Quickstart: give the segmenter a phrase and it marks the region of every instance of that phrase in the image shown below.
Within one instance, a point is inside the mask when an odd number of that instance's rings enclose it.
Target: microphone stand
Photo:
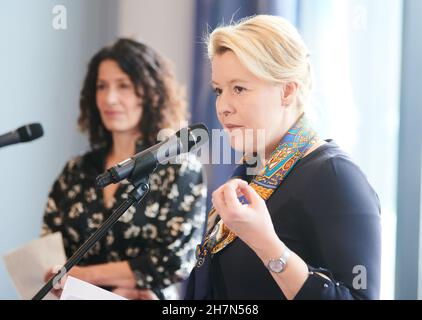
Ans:
[[[95,233],[93,233],[79,249],[70,257],[62,268],[33,296],[32,300],[41,300],[50,292],[54,285],[58,283],[68,272],[75,265],[80,261],[89,249],[91,249],[94,244],[103,237],[106,233],[128,209],[130,207],[135,203],[140,204],[149,191],[149,175],[157,168],[157,163],[153,164],[145,171],[145,165],[143,169],[139,170],[141,161],[135,161],[135,165],[131,177],[127,179],[134,185],[134,189],[129,193],[128,197],[106,220]]]

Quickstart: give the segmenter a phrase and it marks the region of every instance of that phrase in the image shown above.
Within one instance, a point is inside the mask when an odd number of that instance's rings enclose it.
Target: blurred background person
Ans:
[[[69,161],[53,185],[48,200],[43,220],[42,235],[58,231],[62,233],[66,256],[70,257],[99,227],[134,187],[126,181],[117,184],[112,184],[100,191],[95,188],[95,178],[107,169],[156,143],[159,131],[167,128],[177,130],[186,117],[186,102],[172,72],[168,62],[149,46],[129,39],[119,39],[116,43],[99,51],[90,61],[80,97],[80,112],[79,123],[80,129],[88,134],[92,150]],[[70,275],[98,286],[105,287],[130,299],[142,299],[163,298],[162,290],[185,279],[193,265],[195,244],[201,237],[205,213],[204,203],[206,192],[200,163],[193,155],[187,155],[177,164],[160,164],[150,178],[150,192],[139,207],[134,204],[108,232],[86,255],[79,264],[70,270]],[[46,275],[46,279],[52,275],[50,270]]]

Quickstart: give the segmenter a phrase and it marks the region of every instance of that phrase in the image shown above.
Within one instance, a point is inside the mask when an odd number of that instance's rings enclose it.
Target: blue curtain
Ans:
[[[202,122],[206,124],[209,129],[221,129],[215,111],[215,96],[211,89],[210,80],[210,64],[207,58],[206,49],[204,42],[205,35],[216,27],[221,24],[226,24],[248,16],[259,14],[267,14],[280,15],[288,19],[295,24],[298,20],[297,14],[299,4],[299,0],[197,0],[196,5],[195,12],[194,51],[193,85],[192,87],[191,106],[192,122]],[[214,164],[206,165],[208,192],[208,199],[207,204],[209,209],[211,204],[210,195],[216,188],[225,182],[233,170],[235,163],[229,164]],[[232,159],[234,160],[234,153],[232,153]],[[212,150],[214,153],[218,150]]]

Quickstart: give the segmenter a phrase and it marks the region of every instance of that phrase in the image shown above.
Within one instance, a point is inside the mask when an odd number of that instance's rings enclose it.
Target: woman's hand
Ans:
[[[80,280],[87,282],[91,282],[90,269],[89,267],[79,266],[74,266],[70,271],[68,274],[69,275]]]
[[[53,283],[53,288],[50,293],[52,293],[59,298],[61,295],[67,276],[70,275],[75,278],[88,282],[89,282],[89,273],[86,267],[82,267],[76,266],[70,270],[70,272],[63,276],[59,282],[57,283]],[[48,270],[44,276],[44,280],[45,282],[49,281],[51,277],[55,276],[57,272],[61,270],[61,266],[57,266]]]
[[[276,234],[272,221],[264,200],[258,194],[246,181],[238,179],[232,179],[213,192],[212,197],[213,204],[225,224],[243,241],[257,253],[265,251],[269,245],[281,242]],[[237,198],[243,194],[249,203],[243,205]]]
[[[256,191],[243,180],[233,179],[222,186],[213,193],[212,201],[214,205],[225,224],[255,252],[265,265],[267,266],[269,259],[279,258],[286,248],[284,244],[279,238],[276,233],[269,213],[264,200],[258,195]],[[298,256],[292,252],[287,264],[286,270],[281,273],[271,273],[277,284],[283,292],[287,299],[293,299],[305,282],[308,277],[308,265]],[[243,206],[237,198],[243,194],[249,203]]]
[[[160,300],[157,296],[153,291],[149,290],[143,290],[134,288],[118,287],[111,291],[117,294],[131,300]],[[64,284],[66,281],[67,275],[71,275],[73,277],[84,281],[89,282],[90,276],[90,272],[88,267],[74,266],[71,271],[60,280],[60,283],[55,284],[51,292],[52,293],[59,298],[61,295],[63,290]],[[51,268],[45,275],[44,279],[46,282],[57,273],[61,269],[58,267]]]
[[[111,291],[114,293],[130,300],[159,300],[157,296],[153,291],[149,290],[134,289],[130,288],[118,287]]]
[[[75,266],[70,270],[69,275],[73,277],[100,287],[114,287],[118,288],[122,287],[127,288],[136,288],[136,280],[133,272],[130,267],[128,261],[120,261],[116,262],[111,262],[100,264],[84,266]],[[56,273],[51,269],[46,276],[47,280]],[[60,271],[60,267],[55,269]],[[64,284],[64,280],[60,282]]]
[[[66,274],[60,281],[59,283],[54,283],[53,281],[53,288],[50,292],[60,299],[65,281]],[[44,277],[44,281],[47,282],[60,270],[55,267],[50,269],[45,273]]]

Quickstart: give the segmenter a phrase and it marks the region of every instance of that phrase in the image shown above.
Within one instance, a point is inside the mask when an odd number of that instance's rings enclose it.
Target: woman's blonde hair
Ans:
[[[233,52],[244,66],[256,76],[261,79],[275,83],[284,84],[291,82],[297,83],[298,86],[296,98],[296,102],[299,108],[303,108],[307,102],[312,85],[312,80],[311,67],[309,61],[309,51],[297,30],[292,24],[285,19],[281,17],[266,15],[259,15],[243,19],[234,24],[217,27],[208,37],[208,56],[211,61],[215,55],[220,55],[229,50]]]

